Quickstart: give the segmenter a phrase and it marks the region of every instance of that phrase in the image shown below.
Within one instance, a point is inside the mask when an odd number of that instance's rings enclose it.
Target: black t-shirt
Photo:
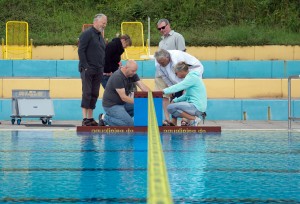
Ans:
[[[136,82],[140,80],[140,79],[136,73],[133,77],[126,78],[125,76],[120,69],[115,72],[112,75],[109,79],[105,89],[102,101],[102,105],[106,107],[110,107],[116,105],[121,105],[125,104],[125,102],[121,100],[120,96],[119,95],[116,90],[116,89],[120,89],[125,88],[125,92],[127,96],[128,95],[134,90],[134,82]]]

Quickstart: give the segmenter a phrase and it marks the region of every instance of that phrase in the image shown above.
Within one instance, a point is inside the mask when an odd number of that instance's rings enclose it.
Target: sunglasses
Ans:
[[[156,29],[158,30],[161,31],[159,30],[164,30],[165,29],[167,25],[163,26],[159,28]]]

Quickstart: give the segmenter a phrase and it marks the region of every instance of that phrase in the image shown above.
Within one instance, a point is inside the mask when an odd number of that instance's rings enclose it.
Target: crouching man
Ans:
[[[103,108],[106,113],[106,115],[100,114],[99,119],[99,125],[102,126],[108,125],[109,126],[133,126],[134,124],[133,120],[134,112],[134,98],[132,97],[133,93],[134,86],[136,85],[143,91],[150,91],[150,89],[142,82],[137,74],[136,74],[138,67],[137,63],[133,60],[128,60],[125,66],[123,66],[112,74],[107,83],[104,93],[102,101]]]
[[[190,122],[184,122],[187,123],[183,126],[199,126],[201,120],[200,116],[205,113],[207,106],[207,97],[205,85],[202,80],[199,76],[201,73],[197,70],[189,70],[189,66],[184,62],[180,62],[175,65],[174,69],[175,75],[179,78],[184,80],[178,83],[167,88],[163,89],[164,94],[168,94],[175,93],[179,91],[184,91],[183,95],[179,97],[174,98],[171,104],[167,105],[167,110],[172,116],[174,120],[174,124],[178,123],[177,122],[177,118],[187,119]]]

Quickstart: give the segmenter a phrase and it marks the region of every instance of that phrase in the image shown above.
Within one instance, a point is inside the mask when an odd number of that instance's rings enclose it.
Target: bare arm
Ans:
[[[140,79],[139,81],[135,82],[138,87],[143,91],[151,91],[149,87],[144,84]]]
[[[116,90],[120,97],[122,101],[126,102],[127,103],[133,104],[134,103],[134,99],[126,95],[125,90],[125,88],[120,88],[122,89],[116,89]]]

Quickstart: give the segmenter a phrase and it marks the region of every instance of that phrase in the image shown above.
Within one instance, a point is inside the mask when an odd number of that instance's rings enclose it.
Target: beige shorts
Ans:
[[[168,87],[166,83],[161,79],[163,78],[155,78],[155,90],[158,91],[164,91],[162,90]],[[163,97],[166,98],[170,98],[170,94],[163,94]]]

